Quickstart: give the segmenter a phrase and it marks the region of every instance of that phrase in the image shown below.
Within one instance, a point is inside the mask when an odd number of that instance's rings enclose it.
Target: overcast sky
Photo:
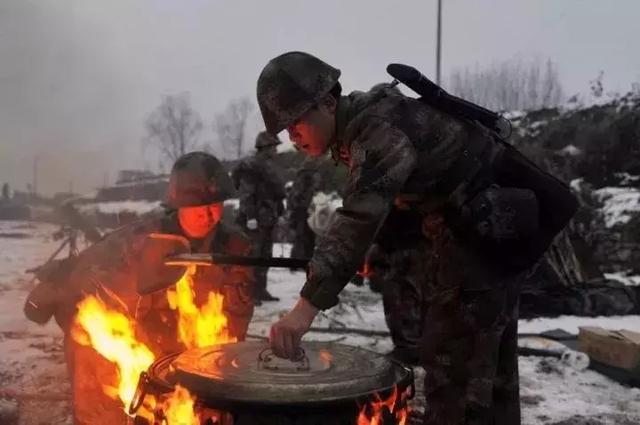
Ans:
[[[345,89],[364,89],[387,78],[384,69],[388,62],[405,62],[420,68],[426,75],[435,76],[435,0],[327,0],[317,1],[283,0],[225,1],[181,0],[0,0],[0,182],[7,181],[22,191],[33,178],[34,157],[38,156],[38,190],[47,193],[65,190],[72,184],[75,191],[85,191],[101,185],[105,177],[112,183],[118,169],[135,167],[158,168],[158,154],[142,147],[144,117],[160,102],[162,95],[189,91],[194,108],[201,114],[205,123],[202,142],[212,141],[211,120],[232,99],[242,96],[254,97],[256,77],[270,57],[289,50],[306,50],[342,69]],[[627,91],[633,81],[640,81],[640,56],[637,49],[640,38],[640,0],[443,0],[443,73],[445,77],[454,67],[484,65],[513,58],[550,58],[557,63],[566,93],[588,91],[588,82],[603,70],[605,90]]]

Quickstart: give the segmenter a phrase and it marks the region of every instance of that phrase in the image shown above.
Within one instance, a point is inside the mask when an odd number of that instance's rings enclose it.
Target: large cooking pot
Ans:
[[[177,384],[189,390],[197,399],[196,410],[217,413],[211,416],[201,415],[205,424],[242,425],[318,425],[322,424],[341,425],[354,425],[363,408],[367,416],[373,404],[383,399],[390,408],[384,414],[384,424],[396,424],[401,409],[406,409],[406,401],[413,396],[413,371],[381,354],[360,348],[337,343],[305,342],[298,361],[291,361],[278,358],[267,347],[267,343],[250,341],[195,349],[158,359],[141,377],[129,411],[133,415],[144,402],[146,395],[152,395],[157,400],[169,396]],[[154,423],[162,424],[163,412],[156,409]],[[144,421],[137,415],[136,423],[149,423]]]

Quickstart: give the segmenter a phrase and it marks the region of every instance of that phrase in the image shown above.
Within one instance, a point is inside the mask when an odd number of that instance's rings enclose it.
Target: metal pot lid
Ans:
[[[360,348],[336,343],[303,342],[304,357],[295,362],[276,357],[264,342],[250,341],[189,350],[177,356],[171,365],[172,374],[167,378],[174,384],[178,383],[201,397],[213,400],[233,402],[247,402],[269,405],[293,404],[306,405],[321,402],[350,401],[375,392],[388,390],[402,381],[405,388],[412,379],[412,371],[380,354]]]

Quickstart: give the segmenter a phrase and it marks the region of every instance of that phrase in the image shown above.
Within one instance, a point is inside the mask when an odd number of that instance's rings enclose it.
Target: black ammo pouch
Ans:
[[[578,201],[567,184],[541,169],[534,163],[523,155],[515,148],[502,140],[497,141],[503,145],[503,150],[494,163],[495,183],[501,187],[526,189],[534,193],[537,201],[538,226],[537,231],[522,239],[518,245],[514,247],[510,257],[510,265],[517,269],[524,269],[534,264],[544,253],[548,249],[556,235],[567,225],[579,207]]]
[[[492,184],[474,193],[461,204],[446,206],[445,217],[453,232],[461,239],[476,247],[480,254],[514,272],[525,270],[537,262],[549,247],[557,234],[566,226],[578,207],[578,202],[566,184],[542,170],[517,150],[506,143],[493,164]]]
[[[478,238],[483,239],[488,243],[504,243],[517,242],[530,237],[539,231],[539,214],[537,198],[534,192],[528,189],[510,188],[503,188],[495,186],[482,191],[461,208],[461,214],[474,228],[474,232]]]

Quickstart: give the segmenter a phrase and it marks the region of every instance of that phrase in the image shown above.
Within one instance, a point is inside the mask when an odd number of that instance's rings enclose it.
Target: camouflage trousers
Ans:
[[[484,260],[454,237],[446,227],[424,225],[425,234],[433,243],[432,260],[429,266],[429,278],[424,281],[425,315],[421,346],[421,363],[425,370],[425,391],[426,403],[424,425],[477,425],[494,424],[520,425],[519,385],[517,355],[517,326],[520,277],[508,276]]]
[[[254,230],[248,230],[246,234],[251,238],[253,246],[252,255],[258,257],[271,257],[273,254],[273,237],[274,227],[268,226],[261,226]],[[255,283],[254,290],[255,295],[258,295],[265,291],[267,287],[267,278],[268,268],[262,267],[256,267],[254,270]]]
[[[396,250],[386,255],[384,271],[379,272],[383,275],[378,277],[382,294],[385,320],[390,332],[392,341],[396,349],[417,349],[421,339],[423,324],[423,315],[426,309],[422,294],[425,285],[423,281],[427,276],[427,264],[428,256],[426,246],[420,245]]]

